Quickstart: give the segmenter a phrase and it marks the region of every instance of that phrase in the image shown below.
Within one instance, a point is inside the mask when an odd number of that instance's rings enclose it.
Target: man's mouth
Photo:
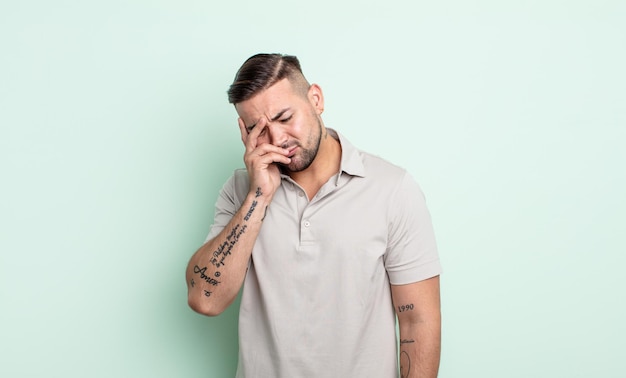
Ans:
[[[288,149],[288,152],[287,157],[291,158],[292,157],[294,156],[298,147],[299,146],[293,146]]]

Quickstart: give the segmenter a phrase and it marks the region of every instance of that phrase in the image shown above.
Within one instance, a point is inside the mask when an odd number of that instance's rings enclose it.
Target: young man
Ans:
[[[399,370],[402,377],[436,377],[439,365],[440,341],[439,260],[430,218],[421,190],[406,171],[379,158],[358,150],[336,131],[325,127],[321,117],[324,107],[324,98],[320,86],[307,83],[296,57],[276,54],[259,54],[248,59],[239,70],[228,94],[238,114],[246,169],[237,170],[224,186],[217,201],[215,218],[206,242],[191,258],[186,273],[191,309],[209,316],[218,315],[233,302],[243,284],[239,324],[240,349],[237,377],[269,378],[286,377],[353,377],[396,378]],[[399,369],[395,322],[397,316],[400,333]]]

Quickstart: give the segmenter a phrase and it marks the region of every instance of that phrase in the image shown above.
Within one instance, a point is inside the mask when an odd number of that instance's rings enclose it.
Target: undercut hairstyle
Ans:
[[[295,56],[279,54],[257,54],[247,59],[236,73],[235,78],[228,91],[228,99],[229,103],[234,104],[240,103],[247,100],[281,80],[287,78],[299,93],[305,94],[309,87],[309,84],[304,77],[298,58]]]

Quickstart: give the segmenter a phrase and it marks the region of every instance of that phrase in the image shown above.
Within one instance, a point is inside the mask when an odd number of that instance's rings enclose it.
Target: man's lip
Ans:
[[[292,147],[288,150],[287,158],[288,157],[292,157],[295,153],[295,152],[298,147],[299,146],[294,146]]]

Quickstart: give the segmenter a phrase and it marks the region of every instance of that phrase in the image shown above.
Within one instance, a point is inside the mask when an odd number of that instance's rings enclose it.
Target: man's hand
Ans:
[[[279,167],[275,163],[287,164],[292,160],[286,156],[289,150],[267,143],[263,143],[259,144],[259,136],[263,133],[270,133],[266,118],[262,117],[258,121],[252,130],[248,131],[241,117],[238,120],[242,141],[245,147],[244,161],[250,178],[250,190],[255,192],[257,196],[262,195],[266,196],[271,199],[281,182]]]

